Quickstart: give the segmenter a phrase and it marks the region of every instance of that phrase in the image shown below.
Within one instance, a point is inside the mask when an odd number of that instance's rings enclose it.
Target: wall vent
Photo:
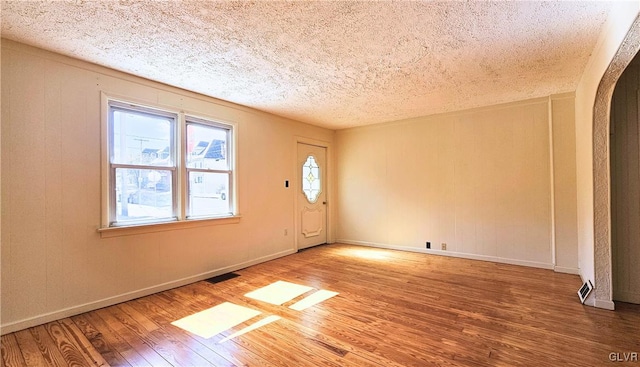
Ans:
[[[582,286],[577,293],[579,297],[582,304],[584,304],[585,301],[592,290],[593,286],[589,279]]]

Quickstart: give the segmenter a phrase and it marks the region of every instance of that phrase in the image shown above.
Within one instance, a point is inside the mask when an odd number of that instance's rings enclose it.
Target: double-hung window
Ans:
[[[232,163],[230,151],[231,129],[227,126],[191,117],[186,117],[186,174],[188,181],[188,193],[186,210],[188,218],[195,218],[230,215],[231,211],[230,204],[230,187],[232,187]]]
[[[233,126],[176,112],[108,100],[108,192],[106,196],[108,204],[108,227],[115,227],[234,216],[233,195]]]

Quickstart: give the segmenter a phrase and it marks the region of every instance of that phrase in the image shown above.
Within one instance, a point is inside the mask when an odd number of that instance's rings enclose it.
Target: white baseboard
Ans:
[[[613,301],[595,299],[594,307],[609,310],[615,310],[615,305]]]
[[[80,314],[86,312],[120,303],[134,299],[192,283],[219,275],[231,272],[288,255],[295,253],[295,249],[288,250],[241,263],[214,270],[188,277],[142,289],[103,299],[83,304],[28,318],[0,325],[0,335],[4,335],[13,332]]]
[[[617,299],[623,302],[627,302],[631,303],[640,304],[640,294],[639,294],[635,292],[629,292],[618,290],[617,290],[615,295]]]
[[[555,265],[554,270],[555,272],[571,274],[576,275],[580,275],[580,270],[577,268],[573,268],[556,266]]]
[[[336,243],[341,243],[355,245],[380,248],[396,250],[429,254],[469,259],[474,260],[488,261],[500,263],[539,268],[554,270],[554,265],[553,264],[506,258],[497,257],[456,252],[430,249],[425,249],[413,247],[389,245],[385,244],[339,239]]]
[[[586,300],[585,299],[584,305],[593,307],[597,307],[595,305],[595,299],[592,293]],[[579,301],[578,297],[576,294],[576,298],[578,299],[578,303]]]

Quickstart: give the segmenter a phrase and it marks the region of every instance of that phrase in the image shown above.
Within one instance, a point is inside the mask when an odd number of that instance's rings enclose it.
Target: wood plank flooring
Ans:
[[[1,341],[2,366],[371,366],[573,366],[640,365],[638,361],[618,361],[633,358],[629,353],[640,353],[640,305],[618,303],[614,312],[580,305],[575,292],[580,285],[580,277],[551,271],[502,264],[336,244],[317,247],[286,257],[238,271],[239,277],[214,284],[204,281],[2,336]],[[276,321],[221,343],[223,339],[256,322],[254,318],[207,339],[172,325],[174,321],[225,302],[263,312],[259,317],[278,316]],[[337,296],[298,312],[287,307],[306,296],[302,295],[279,306],[248,298],[245,294],[280,280],[337,292]]]

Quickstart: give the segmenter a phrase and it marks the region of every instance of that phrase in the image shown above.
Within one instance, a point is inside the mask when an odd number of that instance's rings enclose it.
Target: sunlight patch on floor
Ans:
[[[207,339],[226,330],[244,322],[262,313],[262,312],[227,302],[224,303],[173,322],[172,325],[179,327],[191,333]]]
[[[340,293],[321,289],[288,307],[294,310],[301,311],[309,307],[311,307],[317,304],[333,297]]]
[[[364,248],[362,249],[344,249],[340,251],[341,254],[352,257],[357,257],[365,259],[376,260],[386,260],[390,258],[388,252],[382,250],[368,249]]]
[[[283,281],[278,281],[269,285],[248,293],[244,296],[254,299],[276,305],[281,305],[313,289],[312,287],[297,284]]]
[[[246,327],[219,341],[219,343],[223,343],[229,340],[233,339],[237,337],[264,326],[281,319],[279,316],[271,315],[260,320]]]
[[[210,338],[247,321],[261,314],[261,311],[227,302],[172,322],[171,324],[206,339]],[[244,296],[250,298],[279,306],[310,293],[303,298],[298,300],[287,308],[294,310],[302,311],[338,295],[338,292],[321,289],[312,292],[315,288],[308,286],[282,281],[278,281],[245,294]],[[219,343],[223,343],[281,319],[281,316],[269,315],[220,340]]]

